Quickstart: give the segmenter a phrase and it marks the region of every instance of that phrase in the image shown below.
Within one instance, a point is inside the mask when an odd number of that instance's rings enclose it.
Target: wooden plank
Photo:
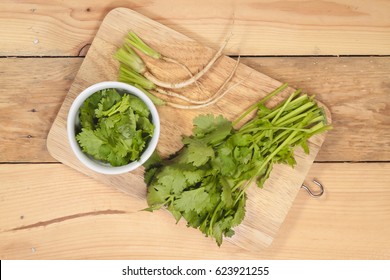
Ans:
[[[335,128],[328,135],[316,159],[318,161],[390,161],[390,150],[382,147],[390,147],[389,100],[388,94],[390,87],[389,77],[390,69],[390,57],[309,57],[261,58],[243,58],[242,62],[276,79],[290,83],[293,87],[302,88],[306,91],[313,92],[331,109]],[[49,162],[56,161],[48,153],[46,147],[46,138],[51,125],[82,62],[82,58],[54,58],[50,59],[32,58],[2,58],[0,62],[0,85],[0,119],[3,123],[0,127],[0,162]],[[20,69],[29,69],[28,73]]]
[[[345,57],[341,58],[325,57],[323,58],[281,58],[243,59],[244,63],[272,77],[278,77],[279,80],[290,83],[294,88],[301,88],[308,92],[316,94],[320,100],[330,108],[332,115],[334,130],[330,132],[316,159],[318,161],[361,161],[390,160],[390,150],[383,147],[390,147],[390,62],[390,58],[378,58],[372,57],[362,58]]]
[[[171,218],[156,213],[140,212],[145,203],[106,186],[61,164],[0,164],[0,179],[2,183],[0,190],[0,259],[232,259],[390,259],[390,163],[316,163],[311,168],[307,180],[316,177],[325,185],[326,191],[324,197],[317,199],[310,198],[304,190],[300,191],[277,237],[269,248],[263,250],[245,251],[225,242],[220,249],[208,238],[199,238],[197,230],[187,229],[185,233],[177,230],[177,226]]]
[[[49,129],[63,101],[65,94],[74,78],[81,62],[80,58],[63,60],[59,59],[24,59],[4,58],[0,60],[0,84],[2,85],[0,89],[0,118],[1,122],[0,131],[0,162],[39,162],[54,161],[47,151],[46,146],[46,140]]]
[[[214,50],[203,46],[187,37],[131,10],[120,8],[110,12],[103,22],[55,120],[48,136],[47,147],[52,156],[63,163],[98,180],[111,185],[129,194],[141,199],[147,198],[142,167],[133,172],[110,176],[94,172],[82,164],[75,156],[70,147],[66,127],[68,112],[73,101],[83,89],[98,82],[114,80],[117,76],[118,62],[112,58],[115,52],[123,43],[123,39],[128,29],[132,29],[154,48],[166,50],[166,46],[175,44],[175,48],[166,51],[166,55],[185,62],[189,69],[194,72],[198,69],[202,69],[213,56]],[[264,186],[265,192],[260,196],[260,189],[253,188],[247,192],[249,198],[246,202],[246,212],[244,221],[234,229],[236,235],[226,240],[244,248],[253,248],[253,246],[268,246],[276,234],[324,140],[326,133],[308,139],[310,154],[305,154],[302,149],[297,149],[295,153],[296,165],[294,169],[286,165],[279,165],[274,167],[270,176]],[[166,106],[158,107],[161,123],[160,134],[157,150],[163,158],[174,153],[183,146],[181,139],[183,134],[190,134],[192,130],[192,119],[199,114],[224,114],[226,118],[234,120],[247,108],[270,92],[279,87],[281,83],[240,63],[230,85],[240,83],[216,105],[203,108],[198,111],[178,109]],[[201,80],[205,93],[214,93],[229,75],[236,61],[224,55]],[[179,66],[175,68],[170,65],[168,72],[165,64],[149,66],[154,74],[164,80],[169,80],[173,77],[186,78],[187,74]],[[272,107],[295,90],[288,88],[267,103]],[[195,85],[181,89],[180,94],[196,97],[199,93]],[[327,108],[322,106],[329,122],[331,122],[330,114]],[[181,225],[186,226],[182,220]]]
[[[0,55],[14,56],[49,55],[83,55],[92,41],[103,18],[112,9],[118,7],[130,8],[194,39],[208,46],[216,48],[231,24],[233,15],[235,19],[233,31],[234,35],[227,49],[229,54],[254,55],[380,55],[389,55],[390,44],[390,2],[383,0],[363,1],[365,0],[295,1],[284,0],[271,2],[264,0],[260,1],[242,0],[244,1],[224,0],[210,1],[202,0],[189,2],[176,0],[136,1],[125,0],[118,2],[100,0],[92,1],[53,1],[49,3],[43,0],[23,1],[3,1],[0,5],[0,38],[4,38],[0,47]]]
[[[276,242],[268,249],[276,253],[274,257],[281,258],[288,255],[292,258],[296,255],[300,255],[302,259],[390,259],[390,253],[390,163],[329,163],[325,164],[315,164],[309,173],[306,181],[310,184],[310,180],[317,178],[325,185],[326,191],[324,196],[319,199],[313,199],[302,189],[296,199],[293,207],[280,232],[280,243]],[[301,247],[304,242],[306,248]]]

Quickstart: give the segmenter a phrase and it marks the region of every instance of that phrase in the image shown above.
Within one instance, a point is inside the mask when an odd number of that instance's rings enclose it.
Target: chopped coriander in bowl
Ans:
[[[128,84],[117,82],[101,82],[86,89],[75,99],[68,113],[67,128],[70,145],[77,158],[87,167],[97,172],[105,174],[119,174],[131,171],[139,167],[151,156],[155,149],[159,138],[160,126],[158,113],[153,103],[142,91]]]

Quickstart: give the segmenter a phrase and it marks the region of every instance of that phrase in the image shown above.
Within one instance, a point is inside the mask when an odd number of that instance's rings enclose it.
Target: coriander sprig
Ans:
[[[243,82],[243,80],[230,86],[228,86],[236,72],[240,62],[239,57],[232,70],[217,91],[210,94],[208,98],[196,99],[188,97],[176,91],[195,84],[202,96],[205,96],[204,88],[200,84],[199,80],[211,70],[222,55],[224,49],[228,43],[232,34],[228,36],[220,47],[214,54],[206,65],[196,73],[192,73],[190,69],[183,63],[174,58],[165,56],[153,48],[142,39],[134,32],[130,31],[125,38],[123,44],[115,53],[113,57],[120,62],[118,80],[129,84],[138,86],[148,91],[148,95],[154,95],[153,101],[157,105],[167,105],[175,108],[186,109],[197,109],[212,105],[218,101],[234,88]],[[177,79],[173,81],[164,81],[157,77],[153,74],[152,63],[146,63],[143,59],[145,55],[156,60],[160,60],[165,67],[165,70],[168,74],[173,64],[182,68],[189,77],[185,79]],[[173,79],[176,74],[172,72]]]
[[[273,108],[268,108],[263,104],[285,89],[286,83],[250,107],[232,123],[221,116],[201,115],[194,119],[194,127],[192,135],[183,138],[184,147],[176,154],[169,158],[161,161],[148,167],[146,174],[148,189],[148,210],[153,211],[164,207],[171,212],[177,221],[184,218],[189,226],[197,228],[207,236],[212,236],[220,246],[224,237],[231,237],[234,233],[233,228],[241,223],[245,215],[246,193],[248,188],[256,181],[258,187],[262,187],[269,176],[275,164],[282,164],[295,165],[294,152],[296,147],[301,146],[305,152],[309,153],[308,139],[315,134],[321,133],[331,128],[326,122],[326,117],[322,109],[318,106],[313,97],[303,94],[298,90],[293,93],[285,100]],[[256,109],[258,113],[238,130],[233,127]]]

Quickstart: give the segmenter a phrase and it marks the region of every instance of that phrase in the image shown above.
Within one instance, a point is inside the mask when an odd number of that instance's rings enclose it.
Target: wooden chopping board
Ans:
[[[66,122],[68,111],[72,102],[81,91],[94,83],[110,80],[117,80],[118,63],[112,56],[116,49],[121,46],[128,31],[132,30],[138,34],[150,45],[165,55],[175,58],[188,66],[194,74],[205,66],[215,51],[171,29],[133,11],[125,8],[118,8],[111,11],[104,19],[55,120],[48,136],[47,147],[52,156],[61,162],[106,184],[114,187],[144,201],[146,207],[146,186],[143,181],[143,168],[130,173],[119,175],[106,175],[98,174],[84,167],[77,159],[72,152],[67,139]],[[242,224],[235,228],[236,234],[232,237],[224,240],[245,249],[256,250],[270,245],[290,208],[324,140],[325,134],[311,138],[309,145],[311,151],[309,156],[299,149],[296,153],[297,164],[295,168],[279,165],[275,166],[263,189],[251,186],[248,192],[247,211],[246,216]],[[181,149],[181,134],[189,135],[192,130],[192,121],[195,116],[208,113],[222,114],[232,121],[239,116],[244,110],[280,85],[281,83],[240,63],[231,84],[242,82],[215,105],[203,109],[193,110],[182,110],[164,106],[158,108],[161,121],[161,135],[157,150],[164,157]],[[188,96],[199,97],[216,91],[233,69],[236,60],[223,56],[206,76],[200,79],[204,93],[200,93],[196,86],[187,87],[182,93]],[[186,78],[187,74],[181,68],[174,65],[166,65],[144,58],[152,67],[154,74],[163,79]],[[285,92],[270,102],[270,107],[295,90],[287,88]],[[172,216],[172,226],[180,230],[186,227],[184,220],[176,225]],[[150,215],[171,215],[167,211],[159,210]],[[330,122],[329,109],[325,108]],[[199,232],[200,239],[205,237]],[[168,67],[169,71],[162,71]]]

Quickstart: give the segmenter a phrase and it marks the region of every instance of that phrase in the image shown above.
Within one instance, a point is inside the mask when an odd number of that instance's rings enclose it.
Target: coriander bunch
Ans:
[[[198,229],[207,236],[212,236],[220,246],[224,237],[231,237],[234,233],[233,228],[241,223],[245,215],[246,191],[252,183],[256,181],[258,187],[262,187],[269,176],[274,164],[284,164],[295,165],[294,152],[296,147],[301,146],[305,152],[309,153],[307,141],[311,136],[326,131],[331,127],[326,124],[326,117],[321,109],[312,98],[298,90],[277,106],[271,110],[263,104],[288,86],[283,85],[252,106],[232,123],[221,116],[201,115],[194,119],[194,127],[192,136],[183,137],[183,148],[170,158],[162,160],[147,167],[145,179],[148,186],[147,202],[149,206],[148,210],[153,211],[163,207],[170,211],[178,222],[182,217],[187,221],[187,225]],[[256,116],[238,129],[234,128],[242,119],[254,110],[258,110]]]

